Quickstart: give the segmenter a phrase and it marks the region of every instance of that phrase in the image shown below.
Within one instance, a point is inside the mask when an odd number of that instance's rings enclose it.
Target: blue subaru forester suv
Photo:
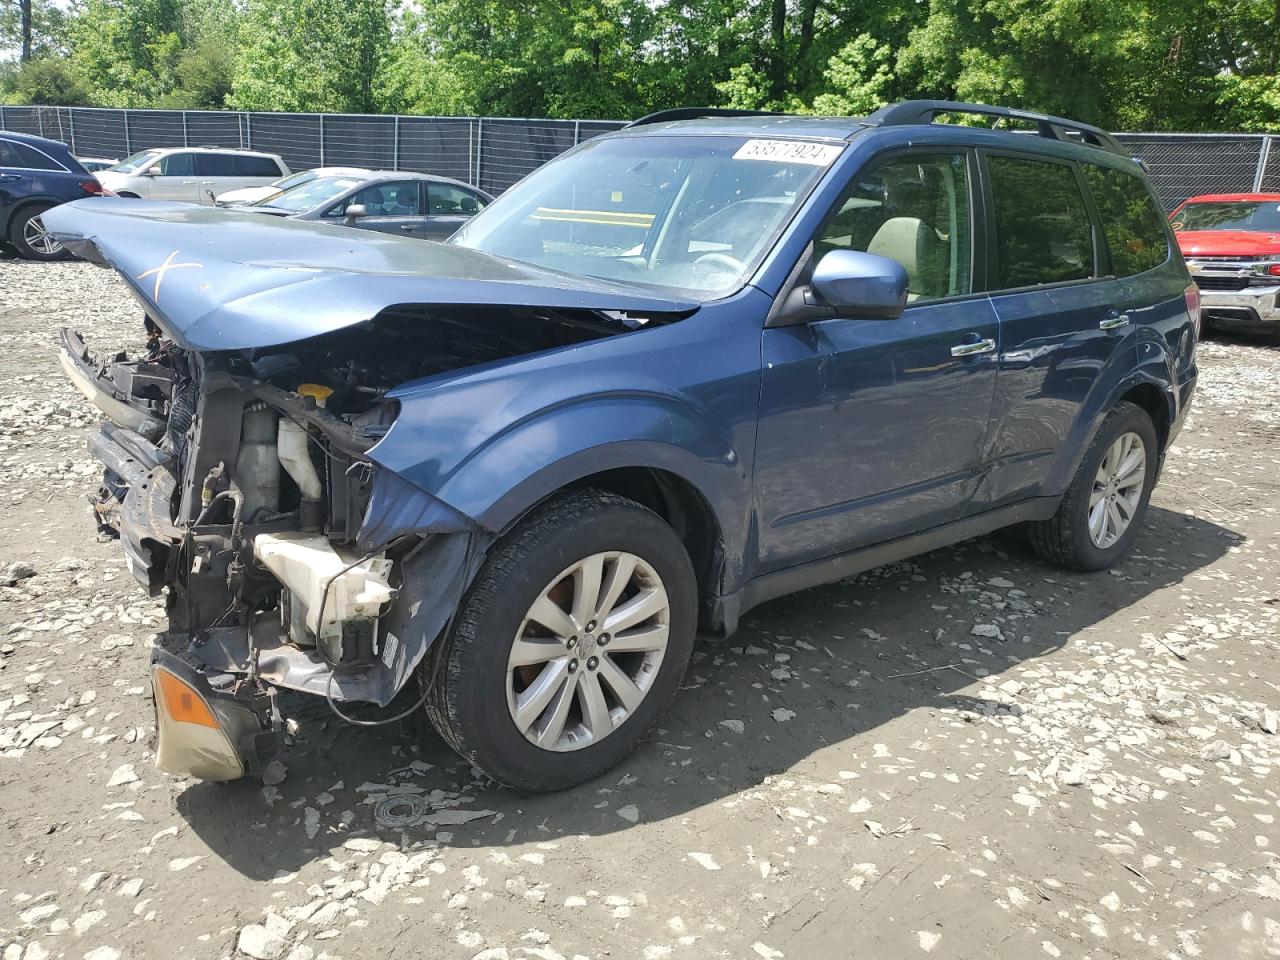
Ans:
[[[1105,132],[1070,121],[995,107],[932,101],[896,104],[861,120],[677,110],[587,142],[528,176],[443,244],[173,203],[80,201],[46,213],[47,228],[82,257],[117,269],[146,313],[147,354],[96,360],[77,333],[64,332],[62,361],[69,375],[108,418],[90,446],[107,470],[94,504],[102,528],[117,533],[134,576],[169,603],[169,634],[151,658],[162,768],[216,781],[256,772],[276,748],[282,723],[280,687],[320,696],[344,719],[357,701],[385,706],[407,685],[402,713],[423,707],[448,744],[501,782],[532,791],[573,786],[617,763],[649,730],[682,681],[697,630],[731,633],[745,612],[765,600],[1016,523],[1045,560],[1087,572],[1113,566],[1131,547],[1195,386],[1198,298],[1143,171]],[[995,117],[1020,129],[999,130],[934,122],[953,112]]]

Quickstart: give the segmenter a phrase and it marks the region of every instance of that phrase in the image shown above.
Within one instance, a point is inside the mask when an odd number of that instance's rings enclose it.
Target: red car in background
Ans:
[[[1267,333],[1280,339],[1280,193],[1235,193],[1196,196],[1181,203],[1169,217],[1191,274],[1201,290],[1202,315],[1207,324],[1224,328]]]

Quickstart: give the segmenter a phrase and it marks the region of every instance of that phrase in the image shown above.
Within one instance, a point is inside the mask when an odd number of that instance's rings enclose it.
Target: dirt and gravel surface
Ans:
[[[113,274],[85,265],[0,262],[0,572],[0,694],[0,956],[5,960],[209,957],[310,958],[745,958],[1204,958],[1280,956],[1280,669],[1280,350],[1239,340],[1208,341],[1201,349],[1201,388],[1133,555],[1114,572],[1080,576],[1044,566],[1008,540],[982,539],[767,605],[729,642],[701,642],[684,688],[658,733],[620,769],[575,792],[530,798],[491,787],[452,755],[422,721],[371,731],[344,726],[311,700],[291,703],[299,734],[268,781],[215,785],[170,778],[151,767],[152,714],[143,666],[161,608],[135,586],[114,543],[96,542],[84,498],[97,475],[83,444],[95,419],[58,371],[55,329],[72,323],[99,345],[139,342],[139,311]],[[399,828],[380,824],[374,811],[390,795],[419,816]]]

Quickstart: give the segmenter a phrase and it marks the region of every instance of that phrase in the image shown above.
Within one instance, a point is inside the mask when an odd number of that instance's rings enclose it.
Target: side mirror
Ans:
[[[352,204],[347,206],[344,215],[345,220],[352,220],[367,216],[367,209],[365,205],[361,204]]]
[[[140,172],[143,176],[156,177],[161,173],[159,164],[155,164]]]
[[[860,251],[839,249],[828,252],[816,265],[811,280],[811,288],[816,299],[823,305],[834,308],[842,315],[893,320],[901,315],[907,302],[908,280],[905,269],[899,262],[886,257]]]

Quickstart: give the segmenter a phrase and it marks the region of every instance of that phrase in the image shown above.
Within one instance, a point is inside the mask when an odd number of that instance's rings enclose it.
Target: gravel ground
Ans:
[[[1132,557],[1110,574],[1071,575],[1036,562],[1013,540],[981,539],[770,604],[753,613],[730,642],[701,643],[685,687],[659,733],[621,768],[576,792],[531,798],[490,787],[455,759],[422,721],[371,732],[342,725],[309,700],[295,709],[301,732],[267,783],[203,784],[157,774],[148,747],[153,727],[143,665],[161,610],[135,587],[114,544],[96,542],[84,500],[97,472],[83,448],[93,417],[57,369],[54,332],[70,322],[101,346],[139,341],[139,311],[112,274],[86,265],[0,262],[0,566],[30,564],[36,574],[0,589],[0,939],[2,960],[210,957],[309,958],[796,958],[1280,957],[1280,737],[1276,732],[1279,701],[1280,350],[1232,339],[1202,345],[1200,391]],[[380,825],[374,806],[393,794],[417,799],[427,814],[401,828]]]

